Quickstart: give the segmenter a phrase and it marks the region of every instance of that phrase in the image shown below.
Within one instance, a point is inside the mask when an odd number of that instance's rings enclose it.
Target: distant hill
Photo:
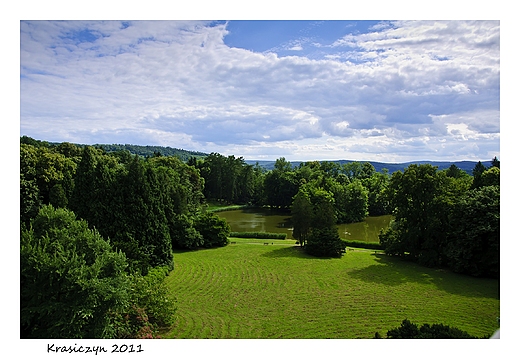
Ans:
[[[185,150],[176,148],[159,146],[147,146],[124,144],[126,145],[117,144],[113,144],[109,145],[105,144],[97,144],[93,147],[99,147],[103,148],[107,152],[113,152],[122,150],[126,150],[134,155],[136,154],[140,156],[146,157],[150,157],[156,154],[160,154],[163,156],[175,156],[183,161],[187,161],[191,157],[202,158],[207,156],[208,154],[202,152]]]
[[[183,161],[187,161],[191,157],[202,158],[207,156],[207,153],[196,151],[192,151],[169,147],[161,146],[147,146],[124,144],[96,144],[92,145],[78,144],[74,143],[75,146],[82,147],[89,146],[101,148],[107,152],[114,152],[127,150],[133,155],[137,155],[145,157],[150,157],[160,153],[163,156],[175,156]],[[51,147],[60,145],[60,142],[49,142],[40,140],[36,140],[27,136],[21,136],[21,143],[24,143],[39,146]]]
[[[332,162],[339,163],[340,165],[353,162],[368,162],[372,164],[377,172],[382,172],[386,168],[390,174],[397,171],[403,171],[411,164],[430,164],[438,167],[439,170],[443,170],[449,168],[453,163],[460,169],[471,175],[474,168],[478,161],[455,161],[451,162],[447,161],[416,161],[401,163],[388,163],[369,161],[338,160],[337,160],[326,162]],[[263,161],[245,160],[246,163],[254,165],[257,163],[261,167],[267,170],[272,170],[274,167],[275,161]],[[290,161],[293,167],[298,167],[303,161]],[[480,161],[484,166],[489,167],[491,166],[491,161]]]

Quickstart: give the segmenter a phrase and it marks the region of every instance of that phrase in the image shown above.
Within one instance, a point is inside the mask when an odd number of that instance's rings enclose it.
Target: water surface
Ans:
[[[292,234],[293,227],[290,213],[275,211],[264,208],[255,208],[253,209],[246,209],[218,212],[217,214],[228,222],[233,232],[263,232],[286,233],[288,239],[293,239]],[[338,225],[338,232],[342,239],[351,240],[356,240],[370,242],[379,242],[378,236],[381,229],[387,228],[392,218],[391,214],[382,216],[368,217],[362,222]]]

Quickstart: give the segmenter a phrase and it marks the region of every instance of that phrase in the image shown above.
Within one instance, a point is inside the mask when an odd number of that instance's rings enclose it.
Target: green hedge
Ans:
[[[280,239],[285,240],[288,234],[284,233],[280,233],[258,232],[231,232],[229,237],[244,238],[266,239]]]
[[[251,206],[247,205],[232,205],[230,206],[219,207],[213,208],[207,208],[206,211],[215,213],[218,212],[230,211],[243,209],[247,208],[251,208]]]
[[[350,240],[345,240],[345,243],[346,241],[348,247],[361,248],[379,250],[381,250],[385,249],[380,245],[382,244],[374,242],[369,242]]]

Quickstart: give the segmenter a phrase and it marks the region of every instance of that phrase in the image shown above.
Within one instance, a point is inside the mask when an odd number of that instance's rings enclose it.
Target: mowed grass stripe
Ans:
[[[247,240],[236,240],[236,244],[221,248],[175,253],[175,269],[166,280],[177,300],[179,320],[173,328],[162,336],[168,338],[372,338],[376,330],[384,335],[386,331],[397,326],[406,318],[416,323],[441,323],[459,328],[477,336],[491,334],[496,328],[499,315],[499,288],[497,280],[472,278],[441,270],[422,267],[412,263],[400,261],[372,251],[348,251],[342,259],[319,259],[308,256],[289,240],[263,246],[263,241]]]

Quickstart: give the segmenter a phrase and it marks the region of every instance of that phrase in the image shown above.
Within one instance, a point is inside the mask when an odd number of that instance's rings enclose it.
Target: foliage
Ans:
[[[230,232],[230,237],[241,238],[247,238],[268,239],[273,239],[282,240],[286,239],[287,235],[286,233],[261,232]]]
[[[498,278],[500,270],[500,189],[496,184],[471,190],[457,201],[451,219],[450,240],[446,248],[450,268],[457,272],[465,273],[476,276],[488,275]]]
[[[435,266],[448,266],[455,271],[480,276],[488,276],[497,277],[499,273],[499,228],[500,208],[499,167],[493,167],[486,170],[482,164],[476,164],[473,179],[453,168],[443,171],[438,171],[429,165],[410,165],[403,173],[397,172],[392,175],[388,191],[394,211],[395,220],[385,232],[380,235],[380,242],[387,254],[405,257],[426,265]]]
[[[49,205],[41,207],[38,215],[32,220],[30,229],[22,231],[21,242],[21,337],[28,338],[133,338],[156,334],[158,327],[172,326],[175,312],[175,303],[164,283],[164,279],[170,269],[166,267],[153,269],[144,277],[136,273],[130,274],[124,272],[128,265],[124,253],[113,251],[108,241],[104,240],[96,230],[89,229],[85,221],[76,219],[74,213],[66,209],[56,209]]]
[[[345,251],[347,243],[340,238],[336,228],[334,227],[327,227],[321,228],[313,227],[307,241],[305,248],[307,253],[317,257],[341,257]]]
[[[404,319],[399,327],[392,329],[387,332],[387,338],[390,339],[478,339],[478,337],[472,336],[466,332],[457,328],[442,324],[435,324],[431,325],[427,324],[423,324],[420,328],[415,324],[406,319]],[[382,338],[377,331],[374,338]],[[482,338],[490,338],[486,336]]]
[[[204,240],[203,246],[206,248],[216,247],[220,247],[229,244],[230,227],[226,220],[219,217],[215,214],[206,212],[199,215],[196,219],[195,225],[195,229],[201,234]]]
[[[442,261],[442,249],[445,242],[445,229],[447,218],[446,203],[449,199],[446,195],[449,182],[444,172],[437,171],[436,167],[429,165],[410,165],[404,173],[398,172],[393,174],[389,184],[390,201],[394,209],[395,225],[389,229],[389,233],[380,239],[381,243],[388,249],[388,254],[407,256],[423,264],[430,265],[439,265]]]
[[[132,303],[123,311],[110,313],[115,333],[117,338],[133,338],[142,339],[157,338],[159,329],[172,326],[175,321],[176,301],[164,281],[169,272],[169,267],[156,267],[148,272],[146,276],[135,274],[130,275],[130,284],[128,290],[132,298]]]
[[[293,226],[293,237],[297,239],[302,247],[306,244],[306,242],[311,230],[311,225],[313,214],[313,210],[308,193],[302,188],[298,192],[293,201],[291,209],[292,218]]]
[[[252,203],[259,203],[261,196],[261,180],[262,172],[259,167],[246,164],[242,157],[230,156],[226,157],[216,153],[212,153],[203,159],[203,161],[192,163],[200,170],[201,174],[205,181],[204,194],[206,198],[220,200],[230,203],[237,203],[241,204]]]
[[[107,315],[111,311],[121,311],[130,298],[125,289],[129,283],[124,271],[127,265],[125,254],[113,252],[110,244],[101,237],[97,231],[88,229],[87,222],[76,220],[74,213],[65,209],[54,209],[51,205],[42,207],[32,224],[32,229],[22,231],[21,242],[21,315],[22,337],[33,338],[105,338],[114,336]]]

